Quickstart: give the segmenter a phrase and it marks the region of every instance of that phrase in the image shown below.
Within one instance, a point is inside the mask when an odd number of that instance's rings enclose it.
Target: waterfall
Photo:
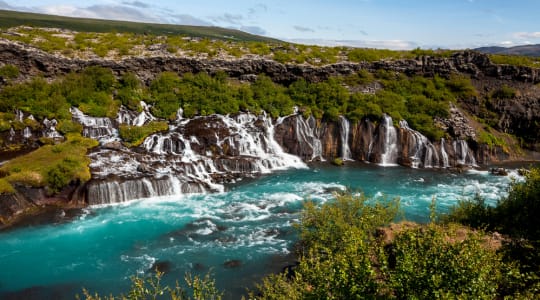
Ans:
[[[285,153],[274,137],[274,125],[271,118],[264,115],[240,114],[233,117],[229,116],[215,115],[190,119],[183,119],[170,127],[168,132],[152,134],[144,140],[138,151],[132,151],[125,149],[102,149],[90,154],[92,161],[90,165],[93,174],[99,183],[94,184],[88,192],[93,204],[128,201],[134,199],[197,192],[223,192],[225,182],[233,182],[237,179],[292,168],[304,168],[308,167],[298,157]]]
[[[119,136],[110,118],[102,117],[91,117],[86,115],[81,111],[73,106],[70,110],[72,114],[72,118],[77,122],[83,125],[83,136],[95,139],[104,142],[104,141],[113,140]]]
[[[448,168],[449,166],[449,160],[448,155],[445,148],[445,139],[443,138],[441,138],[440,146],[441,150],[441,154],[443,165],[442,167],[444,168]]]
[[[141,126],[147,123],[156,119],[150,112],[150,106],[141,100],[140,105],[142,107],[142,111],[139,113],[129,110],[122,106],[119,111],[116,119],[119,124],[126,124],[134,126]]]
[[[351,153],[348,142],[349,140],[350,123],[349,122],[345,117],[341,116],[339,117],[340,131],[341,145],[342,159],[345,160],[352,160],[351,157]]]
[[[396,129],[393,125],[391,117],[385,114],[383,117],[381,126],[383,127],[384,131],[384,142],[380,165],[383,166],[392,166],[397,165],[398,150],[397,139],[397,133]]]
[[[25,127],[23,131],[23,137],[26,139],[30,139],[28,138],[32,137],[32,133],[30,128],[29,127]]]
[[[62,136],[55,128],[58,122],[55,119],[49,120],[46,117],[42,122],[44,129],[42,133],[43,137],[55,139],[56,138],[62,138]]]
[[[429,140],[429,139],[419,132],[410,128],[406,120],[401,120],[399,123],[400,127],[406,132],[410,134],[410,142],[408,146],[411,163],[411,167],[416,168],[422,167],[427,168],[439,167],[439,158],[437,150],[433,144]],[[412,151],[409,149],[413,149]]]
[[[471,150],[470,150],[466,141],[459,139],[461,140],[457,140],[453,141],[453,146],[456,159],[456,165],[462,165],[477,166],[476,161],[473,155]]]
[[[317,128],[317,124],[315,118],[312,116],[306,119],[299,115],[294,115],[289,117],[294,117],[296,138],[300,146],[304,147],[305,146],[311,150],[311,156],[308,160],[312,161],[316,160],[325,161],[325,160],[322,154],[322,143],[319,137],[320,133]],[[276,122],[277,124],[280,122]]]
[[[190,182],[180,182],[179,178],[171,177],[157,179],[151,178],[143,178],[132,180],[120,181],[103,181],[90,184],[88,188],[88,204],[95,205],[119,203],[142,198],[168,196],[189,193],[202,193],[207,190],[201,184]]]

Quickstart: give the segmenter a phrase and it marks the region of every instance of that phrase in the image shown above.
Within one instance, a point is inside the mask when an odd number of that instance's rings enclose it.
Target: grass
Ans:
[[[142,126],[133,126],[129,125],[121,124],[119,128],[119,132],[121,137],[124,141],[125,145],[129,147],[134,147],[139,145],[150,135],[159,131],[164,131],[168,129],[168,123],[164,121],[154,121]]]
[[[52,175],[59,175],[56,169],[61,170],[60,175],[64,176],[68,183],[72,180],[88,181],[91,177],[90,171],[88,167],[90,160],[86,155],[88,149],[97,146],[98,142],[91,139],[82,137],[76,134],[69,134],[66,141],[62,143],[54,145],[46,145],[28,154],[16,158],[8,162],[0,168],[0,174],[6,175],[0,181],[0,191],[6,192],[13,191],[7,184],[17,183],[35,187],[42,187],[54,185],[51,178]],[[56,190],[60,186],[53,186]]]
[[[506,55],[494,54],[490,54],[489,56],[492,62],[496,64],[505,64],[519,66],[524,66],[531,67],[540,68],[540,57],[531,57],[515,55]]]

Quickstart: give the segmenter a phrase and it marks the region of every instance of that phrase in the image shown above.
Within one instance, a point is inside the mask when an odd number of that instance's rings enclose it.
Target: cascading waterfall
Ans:
[[[116,119],[119,124],[126,124],[134,126],[141,126],[147,123],[156,119],[150,112],[150,106],[141,100],[140,105],[142,108],[142,112],[138,113],[129,110],[122,106],[119,111]]]
[[[147,137],[140,147],[144,151],[115,150],[105,149],[90,155],[93,160],[91,166],[93,174],[100,178],[89,189],[90,204],[100,204],[125,201],[140,198],[162,196],[185,193],[196,193],[213,191],[224,192],[223,180],[232,181],[236,178],[241,178],[291,168],[307,168],[301,159],[295,156],[285,153],[274,138],[274,126],[271,118],[264,115],[240,114],[234,117],[218,115],[188,119],[179,118],[176,124],[166,133],[157,133]],[[108,180],[111,174],[123,179]],[[195,126],[198,131],[197,138],[191,131]],[[201,143],[198,139],[205,139],[206,143]],[[189,122],[195,122],[196,126]]]
[[[468,146],[467,142],[464,140],[457,140],[453,141],[453,147],[455,155],[456,161],[456,165],[464,165],[477,166],[476,161]]]
[[[28,139],[32,137],[32,133],[30,127],[25,127],[23,131],[23,137],[26,139]]]
[[[343,160],[352,160],[351,157],[351,152],[349,146],[349,141],[350,123],[345,117],[341,116],[339,118],[341,143],[342,157]]]
[[[412,141],[412,146],[413,150],[408,152],[414,154],[410,156],[411,162],[411,167],[416,168],[422,167],[427,168],[439,167],[439,156],[436,148],[429,140],[429,139],[419,132],[410,128],[406,120],[402,120],[398,123],[402,129],[409,133]]]
[[[310,159],[310,161],[318,160],[325,161],[322,151],[322,143],[319,137],[320,133],[317,128],[316,119],[312,116],[308,117],[310,118],[305,119],[300,115],[287,116],[294,118],[295,131],[297,140],[300,145],[307,146],[312,152]],[[278,124],[280,122],[275,122]]]
[[[385,114],[383,117],[381,126],[383,127],[384,133],[384,143],[383,150],[381,155],[381,159],[380,166],[392,166],[397,165],[398,150],[397,139],[397,133],[396,129],[393,125],[391,117]]]
[[[74,120],[83,125],[83,136],[95,139],[103,142],[108,140],[115,139],[118,135],[117,131],[112,122],[110,118],[102,117],[91,117],[86,115],[81,111],[73,106],[70,111]]]
[[[448,168],[449,166],[449,160],[448,155],[445,148],[445,139],[441,137],[440,148],[443,166],[443,168]]]
[[[58,138],[63,138],[61,134],[56,130],[56,126],[58,123],[55,119],[49,120],[46,117],[42,122],[44,129],[42,133],[43,137],[55,139]]]

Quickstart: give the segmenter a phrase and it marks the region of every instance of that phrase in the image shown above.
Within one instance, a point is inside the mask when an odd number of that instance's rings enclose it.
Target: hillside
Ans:
[[[0,10],[0,28],[4,29],[19,26],[25,26],[55,28],[59,28],[76,31],[87,32],[97,32],[99,33],[112,32],[142,34],[165,35],[178,35],[216,39],[223,40],[250,41],[277,42],[278,40],[251,34],[237,30],[216,27],[194,26],[166,24],[157,24],[107,20],[83,18],[78,18],[23,12]]]
[[[477,48],[474,50],[484,53],[488,54],[511,55],[517,55],[533,57],[540,57],[540,44],[533,45],[523,45],[511,47],[501,47],[497,46],[489,47],[483,47]]]

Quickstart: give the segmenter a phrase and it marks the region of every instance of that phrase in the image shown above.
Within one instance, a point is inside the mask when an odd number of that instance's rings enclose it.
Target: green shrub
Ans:
[[[14,79],[18,77],[19,75],[19,69],[17,66],[9,64],[7,64],[1,67],[0,68],[0,77],[3,77],[9,79]]]
[[[426,299],[492,299],[497,297],[497,289],[502,278],[501,269],[502,263],[499,256],[494,251],[483,246],[481,234],[469,233],[462,241],[458,239],[457,233],[451,229],[443,228],[432,224],[426,227],[406,230],[396,236],[391,248],[390,282],[397,298]]]
[[[193,276],[187,273],[184,278],[187,289],[180,287],[177,281],[176,287],[162,286],[161,279],[164,274],[158,271],[154,276],[144,278],[136,276],[131,277],[132,284],[129,291],[116,297],[111,295],[103,298],[97,293],[93,294],[87,290],[83,288],[83,299],[78,294],[76,299],[97,300],[106,299],[110,300],[119,299],[162,299],[185,300],[221,300],[223,293],[218,290],[215,285],[215,282],[208,273],[205,277]]]
[[[503,85],[502,87],[492,92],[491,97],[495,98],[496,99],[511,99],[515,97],[517,93],[517,91],[513,88],[506,85]]]
[[[144,140],[148,136],[159,131],[164,131],[168,129],[168,122],[153,121],[149,123],[141,126],[134,126],[123,124],[120,125],[119,130],[120,137],[124,140],[125,144],[131,147],[140,145]]]
[[[97,141],[87,138],[83,138],[78,134],[66,133],[67,140],[62,143],[54,145],[45,145],[29,153],[13,159],[0,167],[0,173],[9,174],[4,178],[11,183],[20,183],[36,187],[42,187],[49,186],[51,192],[55,192],[60,190],[64,186],[73,180],[88,181],[91,177],[90,171],[88,167],[90,160],[86,155],[88,149],[98,145]]]
[[[252,293],[250,297],[260,299],[367,299],[384,298],[413,299],[491,299],[509,294],[510,288],[515,285],[519,276],[519,270],[503,262],[494,249],[486,246],[482,232],[475,232],[459,226],[441,226],[433,223],[426,225],[400,223],[387,228],[388,224],[396,219],[399,207],[398,200],[384,202],[369,200],[363,196],[338,195],[336,199],[318,206],[311,202],[306,203],[298,229],[300,233],[300,242],[298,247],[299,263],[291,273],[267,276],[258,287],[257,294]]]
[[[77,133],[81,134],[84,127],[80,124],[71,120],[61,120],[56,127],[57,130],[64,135],[70,133]]]
[[[0,178],[0,195],[5,194],[11,194],[15,192],[15,190],[13,186],[4,178]]]
[[[337,157],[333,159],[331,163],[336,166],[342,166],[344,163],[342,159],[338,157]]]

